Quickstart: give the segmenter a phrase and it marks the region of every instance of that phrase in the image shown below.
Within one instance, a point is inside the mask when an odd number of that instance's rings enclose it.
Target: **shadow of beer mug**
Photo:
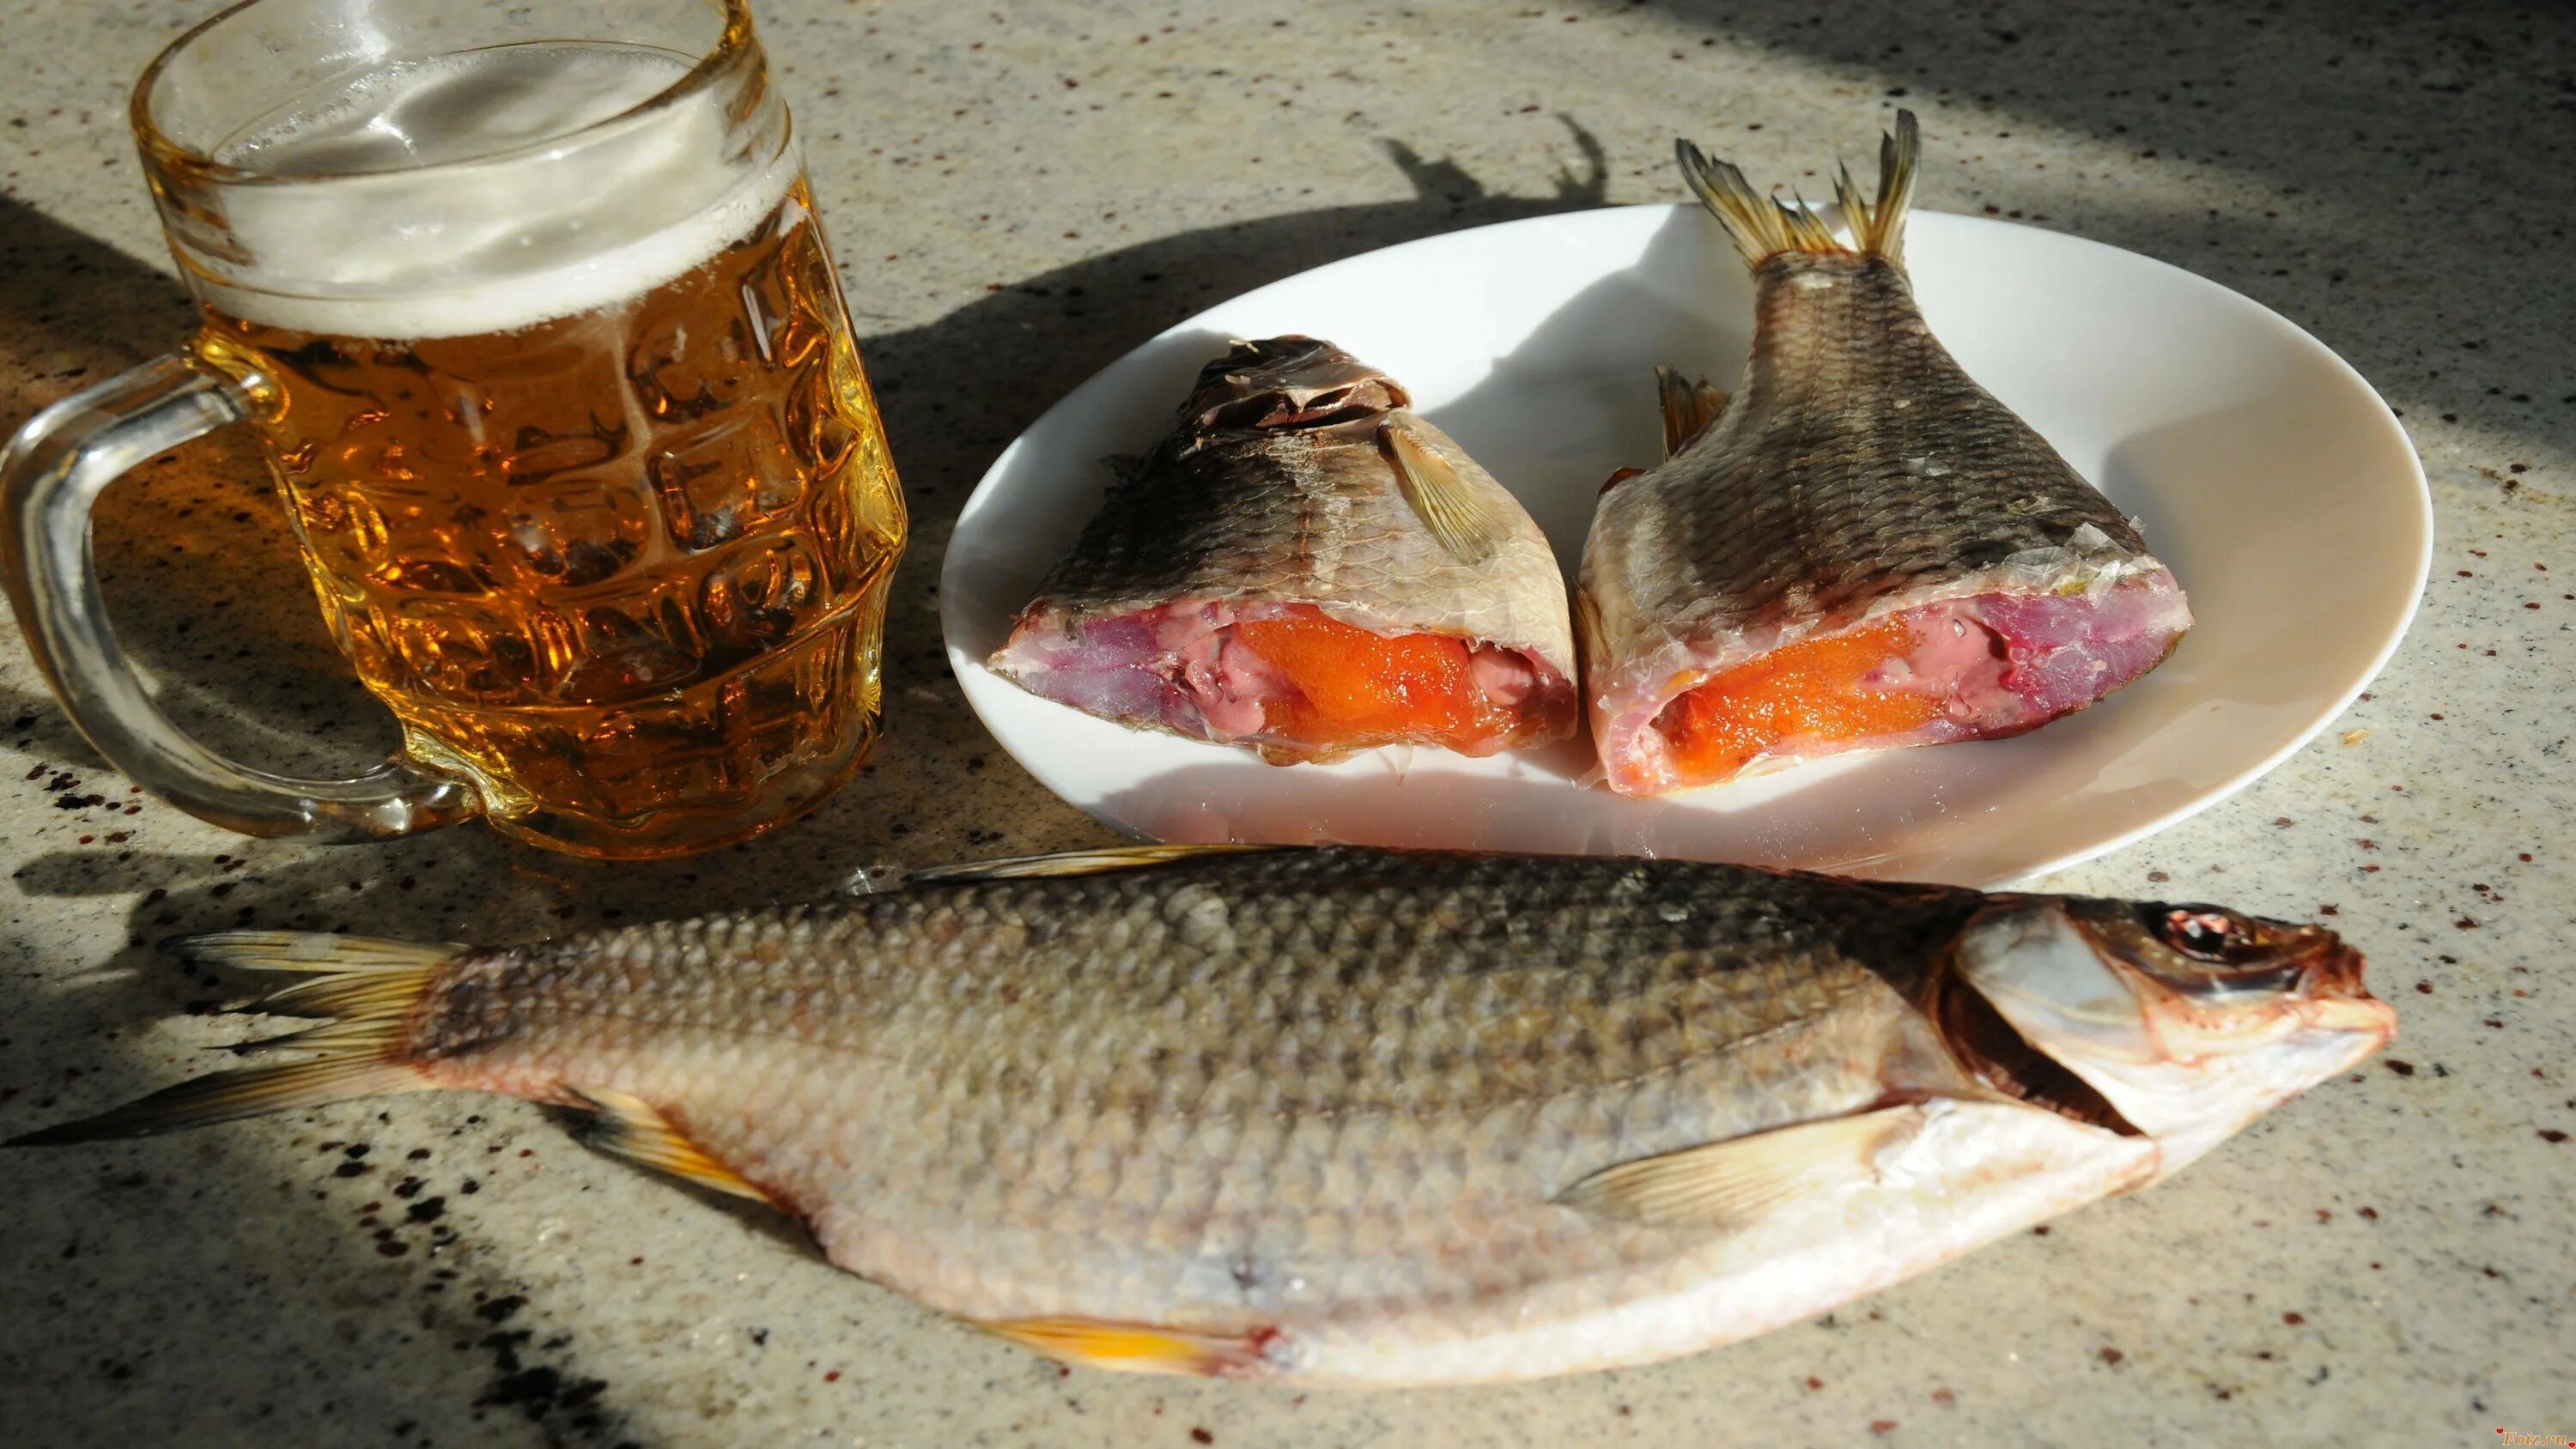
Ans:
[[[741,0],[455,4],[450,0],[253,0],[190,31],[144,73],[133,113],[147,172],[204,325],[189,347],[46,409],[0,455],[11,599],[38,662],[81,731],[133,779],[203,818],[247,833],[362,841],[476,817],[532,843],[602,857],[672,856],[739,840],[795,818],[850,775],[875,736],[885,595],[907,530],[903,502],[790,130]],[[332,635],[404,731],[401,755],[354,780],[290,779],[217,757],[170,724],[114,643],[88,550],[89,509],[108,482],[166,447],[238,421],[260,437]]]

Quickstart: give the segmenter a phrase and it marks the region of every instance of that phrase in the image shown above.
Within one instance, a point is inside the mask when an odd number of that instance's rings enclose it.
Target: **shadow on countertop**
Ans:
[[[2179,264],[2267,303],[2344,355],[2383,392],[2426,413],[2576,450],[2576,392],[2565,372],[2562,340],[2576,330],[2576,291],[2543,280],[2576,215],[2576,189],[2561,183],[2549,137],[2576,134],[2576,26],[2566,8],[2493,0],[2428,5],[2400,0],[2273,0],[2261,6],[2158,9],[2105,0],[2039,5],[1926,5],[1917,0],[1864,0],[1827,9],[1795,0],[1630,0],[1731,46],[1756,46],[1880,84],[1840,146],[1857,168],[1875,147],[1864,109],[1915,108],[1925,125],[1928,172],[1921,205],[1967,211],[1943,177],[1947,162],[1991,138],[1952,119],[1957,104],[2020,118],[2000,135],[2090,147],[2101,165],[2033,175],[2029,195],[1999,188],[1987,212],[2019,219],[2047,193],[2077,213],[2029,218]],[[1676,130],[1737,154],[1757,176],[1824,163],[1744,127],[1762,116],[1676,116]],[[2149,185],[2234,175],[2268,197],[2255,207],[2224,212],[2138,204]]]
[[[1025,849],[1003,833],[973,831],[905,781],[924,755],[954,763],[957,732],[979,732],[946,669],[931,600],[948,527],[985,460],[1056,397],[1150,333],[1222,297],[1338,257],[1456,228],[1602,204],[1606,179],[1598,143],[1569,121],[1590,169],[1545,197],[1493,196],[1460,169],[1388,141],[1385,153],[1417,189],[1411,200],[1274,217],[1154,241],[1011,285],[922,328],[861,339],[912,502],[915,534],[896,585],[885,650],[890,729],[863,777],[805,820],[765,839],[688,861],[606,865],[536,852],[476,826],[346,851],[283,849],[254,841],[209,856],[128,846],[124,808],[167,809],[124,790],[46,696],[0,690],[0,736],[45,765],[22,784],[51,798],[97,843],[38,850],[12,866],[12,884],[31,901],[132,897],[124,947],[49,994],[28,970],[0,972],[0,1017],[19,1046],[97,1041],[102,1067],[7,1090],[5,1131],[18,1131],[136,1096],[170,1079],[165,1060],[110,1067],[120,1040],[174,1015],[212,1013],[241,995],[240,981],[181,967],[152,944],[177,934],[241,927],[342,930],[413,939],[524,939],[612,923],[832,894],[868,865]],[[323,630],[262,464],[247,439],[219,436],[168,454],[104,495],[95,546],[122,644],[161,685],[165,707],[209,746],[270,768],[318,772],[362,768],[395,744],[391,721],[355,683]],[[209,1285],[163,1326],[171,1340],[270,1339],[278,1359],[313,1326],[352,1313],[344,1284],[381,1283],[381,1298],[356,1309],[362,1340],[451,1342],[474,1350],[420,1361],[447,1376],[446,1402],[503,1419],[520,1414],[543,1443],[613,1444],[623,1431],[614,1387],[582,1375],[579,1344],[535,1332],[545,1312],[503,1278],[454,1277],[454,1217],[422,1223],[397,1201],[373,1239],[350,1232],[346,1211],[296,1194],[270,1204],[265,1232],[314,1244],[307,1272],[248,1285]],[[16,201],[0,197],[0,362],[27,384],[0,399],[0,427],[180,342],[193,316],[176,281]],[[48,1264],[0,1294],[1,1317],[36,1324],[83,1295],[136,1296],[199,1279],[233,1250],[221,1217],[163,1222],[155,1235],[84,1256],[82,1237],[30,1245]],[[104,1371],[155,1402],[187,1403],[214,1443],[252,1430],[258,1407],[232,1392],[196,1400],[130,1362],[73,1363],[79,1340],[0,1334],[0,1375],[27,1382]],[[451,1156],[433,1114],[369,1116],[372,1142],[331,1143],[350,1170],[397,1169],[408,1151]],[[99,1199],[158,1193],[132,1165],[172,1160],[156,1146],[52,1158],[43,1170],[100,1176]],[[422,1406],[395,1384],[331,1386],[350,1424],[405,1421]],[[233,1175],[265,1171],[275,1143],[241,1146],[213,1131],[193,1140],[200,1165],[240,1157]],[[0,940],[0,955],[26,964],[42,948],[24,935]],[[802,1238],[772,1222],[752,1225],[787,1245]],[[496,1129],[469,1115],[465,1142]],[[531,1137],[549,1155],[581,1150]],[[246,1019],[232,1039],[268,1034]]]

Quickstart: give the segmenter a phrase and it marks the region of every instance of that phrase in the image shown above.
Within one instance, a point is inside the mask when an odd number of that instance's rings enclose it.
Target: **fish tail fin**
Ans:
[[[1703,206],[1718,218],[1748,265],[1757,267],[1765,258],[1781,252],[1801,249],[1792,230],[1794,215],[1788,207],[1755,191],[1734,163],[1711,159],[1689,140],[1676,140],[1675,154],[1686,181]]]
[[[24,1134],[0,1146],[50,1146],[146,1136],[270,1113],[316,1107],[352,1098],[424,1089],[432,1085],[409,1057],[415,1010],[435,978],[466,948],[294,932],[232,932],[177,939],[164,946],[193,960],[296,975],[298,979],[250,1004],[250,1009],[332,1017],[329,1025],[248,1048],[288,1047],[313,1053],[303,1061],[221,1071],[184,1082],[95,1116]]]
[[[1913,112],[1899,109],[1893,133],[1881,134],[1880,170],[1875,198],[1862,199],[1846,168],[1838,168],[1836,192],[1861,253],[1878,255],[1902,267],[1902,240],[1919,163],[1919,127]]]
[[[1844,245],[1801,200],[1794,206],[1755,191],[1735,164],[1712,159],[1687,140],[1676,141],[1676,155],[1686,180],[1701,203],[1718,217],[1748,265],[1756,266],[1772,255],[1786,252],[1879,255],[1901,266],[1903,229],[1918,168],[1920,130],[1912,112],[1900,109],[1893,133],[1881,136],[1879,185],[1874,198],[1863,198],[1846,169],[1838,170],[1835,192],[1857,246]]]

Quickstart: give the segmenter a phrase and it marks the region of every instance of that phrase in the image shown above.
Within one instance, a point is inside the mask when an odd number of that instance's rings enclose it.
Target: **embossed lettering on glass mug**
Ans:
[[[47,411],[12,444],[5,466],[19,617],[73,716],[119,767],[195,812],[238,829],[367,839],[482,812],[511,834],[587,854],[644,857],[707,848],[791,819],[850,773],[874,733],[885,593],[906,532],[903,503],[794,145],[740,0],[477,4],[440,0],[254,0],[191,32],[144,76],[135,124],[174,248],[205,316],[187,357],[153,364]],[[283,781],[208,756],[153,711],[107,636],[85,554],[86,503],[130,456],[240,417],[256,427],[281,486],[327,621],[365,683],[402,721],[406,757],[358,782]]]

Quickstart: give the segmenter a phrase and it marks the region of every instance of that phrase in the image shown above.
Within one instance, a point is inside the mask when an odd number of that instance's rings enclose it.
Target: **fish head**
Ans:
[[[1226,354],[1206,365],[1178,414],[1182,426],[1193,432],[1244,430],[1295,431],[1366,419],[1410,404],[1410,395],[1392,378],[1329,343],[1299,334],[1232,343]]]
[[[2006,899],[1980,915],[1961,936],[1954,961],[1958,974],[2027,1044],[2080,1079],[2130,1126],[2156,1139],[2162,1151],[2159,1178],[2184,1166],[2288,1098],[2368,1057],[2394,1039],[2397,1013],[2364,989],[2361,954],[2322,926],[2274,921],[2208,905],[2026,896]]]

